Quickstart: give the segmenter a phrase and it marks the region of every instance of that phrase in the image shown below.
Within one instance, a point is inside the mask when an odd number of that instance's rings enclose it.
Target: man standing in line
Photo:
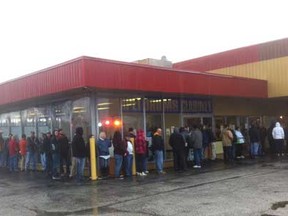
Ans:
[[[162,137],[162,129],[160,128],[158,128],[154,134],[152,138],[152,149],[154,153],[155,157],[155,163],[158,174],[166,174],[165,170],[164,172],[163,169],[163,157],[164,145],[164,141]]]
[[[272,134],[276,148],[276,150],[278,157],[280,156],[284,156],[284,140],[285,136],[284,131],[279,122],[276,122],[275,126],[272,131]]]
[[[35,133],[33,130],[31,133],[31,136],[27,138],[27,152],[25,164],[25,171],[28,171],[30,166],[30,163],[32,163],[32,170],[33,172],[36,171],[36,152],[38,144],[38,140],[35,135]]]
[[[85,163],[86,151],[85,142],[83,138],[83,129],[82,127],[78,127],[77,129],[76,127],[76,133],[73,138],[72,143],[72,147],[73,157],[77,158],[76,159],[77,169],[77,181],[79,181],[79,182],[84,180],[84,171]]]
[[[70,173],[70,167],[69,150],[69,142],[67,137],[62,129],[59,129],[59,133],[60,137],[59,139],[60,153],[60,170],[61,176],[63,176],[68,177]],[[64,164],[66,168],[66,172],[64,174]]]
[[[3,131],[1,129],[0,131],[0,166],[2,166],[3,155],[5,144],[5,142],[2,135],[3,135]]]
[[[258,126],[257,127],[256,122],[253,122],[251,128],[249,129],[249,133],[251,149],[251,157],[252,159],[258,156],[259,147],[260,143],[260,132]]]

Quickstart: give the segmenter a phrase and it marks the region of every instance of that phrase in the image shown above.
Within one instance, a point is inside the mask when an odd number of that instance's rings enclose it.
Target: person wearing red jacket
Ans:
[[[136,161],[136,174],[142,176],[146,176],[145,170],[144,169],[146,161],[146,157],[147,145],[146,143],[144,131],[142,129],[138,129],[135,141],[135,145]]]
[[[9,136],[11,137],[9,141],[9,168],[10,172],[14,171],[18,171],[17,160],[17,156],[19,148],[18,147],[18,143],[16,141],[14,136],[13,135]]]

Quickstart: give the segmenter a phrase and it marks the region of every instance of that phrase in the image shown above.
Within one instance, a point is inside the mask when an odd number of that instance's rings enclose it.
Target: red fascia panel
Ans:
[[[9,81],[0,85],[0,105],[34,98],[46,95],[53,94],[64,91],[69,90],[80,87],[84,85],[82,66],[83,64],[82,59],[77,59],[77,60],[66,63],[40,71],[40,72],[30,74],[11,81]]]
[[[219,96],[253,97],[260,98],[267,98],[267,82],[262,80],[239,78],[217,75],[206,73],[176,70],[150,66],[146,66],[132,63],[126,63],[86,57],[82,57],[23,77],[7,82],[0,85],[0,105],[13,103],[67,91],[84,87],[90,87],[105,90],[121,90],[146,92],[169,93],[198,95]]]
[[[148,92],[173,93],[184,94],[214,95],[223,96],[250,97],[267,98],[267,81],[253,79],[239,78],[228,76],[215,75],[206,73],[183,71],[147,66],[143,66],[134,64],[119,63],[108,61],[103,61],[90,58],[84,60],[86,75],[86,84],[91,87],[104,89],[123,90],[128,90]]]

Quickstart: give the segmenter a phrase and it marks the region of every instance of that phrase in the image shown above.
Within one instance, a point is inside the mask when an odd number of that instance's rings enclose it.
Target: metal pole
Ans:
[[[90,158],[91,174],[91,180],[97,180],[97,172],[96,165],[97,167],[96,156],[96,145],[95,138],[96,137],[92,136],[89,141],[90,143]]]

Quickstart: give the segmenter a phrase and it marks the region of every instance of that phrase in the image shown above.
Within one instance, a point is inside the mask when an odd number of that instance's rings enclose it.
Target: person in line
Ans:
[[[58,130],[54,130],[53,135],[51,139],[52,159],[53,162],[52,167],[52,179],[55,180],[59,180],[60,178],[60,155],[59,138],[59,134]]]
[[[178,128],[175,127],[174,130],[169,139],[169,144],[172,148],[173,154],[174,170],[177,171],[182,172],[186,170],[186,166],[185,149],[185,139],[181,133],[180,133]]]
[[[258,157],[260,141],[260,131],[256,123],[257,122],[253,122],[250,129],[249,130],[250,143],[251,151],[251,158],[253,159],[257,157]]]
[[[202,153],[203,135],[198,125],[194,125],[193,128],[193,130],[191,132],[191,136],[193,144],[194,159],[195,165],[194,164],[193,168],[201,168]]]
[[[243,159],[245,158],[243,154],[243,146],[245,142],[244,136],[242,134],[239,126],[237,126],[235,131],[235,135],[237,139],[236,150],[236,158],[239,159]]]
[[[83,136],[83,128],[81,127],[77,127],[76,130],[76,132],[73,138],[72,143],[72,149],[73,157],[75,157],[77,170],[76,179],[79,182],[83,181],[84,179],[85,157],[86,159],[86,149],[85,142]]]
[[[32,162],[32,167],[31,169],[33,172],[36,171],[36,153],[38,144],[38,140],[36,136],[34,131],[32,131],[31,134],[31,136],[27,138],[27,153],[25,165],[25,171],[27,172],[29,169]]]
[[[130,139],[131,139],[131,137],[129,133],[127,135],[126,133],[124,137],[125,141],[127,147],[126,152],[124,159],[125,167],[125,171],[126,177],[132,177],[132,173],[133,157],[133,145]]]
[[[45,154],[45,158],[46,166],[45,164],[46,170],[46,176],[52,178],[53,166],[52,150],[51,139],[51,133],[49,130],[47,133],[43,135],[43,150]]]
[[[20,160],[20,171],[24,171],[25,169],[25,164],[27,149],[26,150],[27,146],[27,141],[26,136],[27,135],[23,134],[20,141],[19,142],[19,152],[21,157]]]
[[[276,148],[276,152],[278,157],[280,156],[284,156],[284,142],[285,136],[284,131],[279,122],[276,122],[275,126],[272,131],[272,134]]]
[[[11,138],[9,142],[9,168],[10,172],[17,172],[18,170],[18,165],[17,154],[19,150],[18,144],[15,138],[16,137],[11,134],[10,136]]]
[[[164,141],[162,137],[162,129],[160,128],[158,128],[154,134],[152,138],[152,145],[151,147],[153,152],[155,156],[155,161],[156,169],[158,174],[166,174],[165,170],[164,172],[163,169],[163,157],[164,145]]]
[[[42,171],[45,172],[46,172],[46,157],[44,149],[44,140],[46,136],[46,134],[44,133],[42,133],[42,139],[39,139],[39,145],[38,147],[40,155],[40,159],[42,167]]]
[[[233,160],[232,143],[233,139],[233,135],[228,125],[224,125],[224,128],[222,132],[222,140],[223,148],[224,158],[224,162],[234,161]]]
[[[70,173],[70,166],[69,151],[70,147],[69,146],[69,142],[67,137],[62,129],[60,129],[58,130],[59,134],[59,139],[60,157],[60,172],[61,176],[63,176],[68,177]],[[65,173],[64,170],[64,164],[65,166]]]
[[[189,131],[189,127],[187,126],[185,127],[180,127],[179,131],[182,136],[183,136],[185,141],[185,146],[184,153],[185,165],[184,163],[185,167],[184,170],[187,169],[188,165],[188,160],[189,152],[190,150],[188,149],[192,148],[192,142],[191,137]]]
[[[144,176],[148,175],[146,174],[144,169],[146,161],[147,144],[146,143],[145,137],[144,130],[140,129],[138,129],[136,133],[135,145],[136,163],[136,174],[140,176]]]
[[[126,153],[127,145],[126,147],[126,142],[122,139],[122,135],[121,135],[120,131],[116,130],[113,136],[113,137],[112,141],[114,149],[115,168],[115,178],[118,179],[123,179],[123,177],[121,174],[121,169],[123,164],[123,160]]]
[[[4,131],[0,130],[0,166],[2,166],[2,162],[4,154],[3,155],[5,147],[5,142],[3,136],[3,132]]]
[[[99,138],[97,141],[97,150],[99,158],[100,167],[101,175],[100,179],[107,179],[109,176],[109,170],[110,156],[109,149],[112,145],[110,140],[106,137],[106,133],[104,132],[100,132],[99,137]]]

